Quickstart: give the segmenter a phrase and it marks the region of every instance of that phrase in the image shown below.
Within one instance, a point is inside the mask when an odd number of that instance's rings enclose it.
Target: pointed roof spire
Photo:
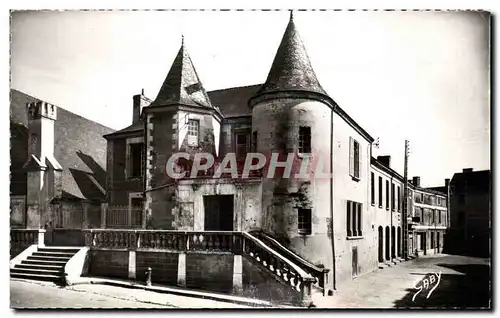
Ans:
[[[290,19],[276,54],[266,81],[254,97],[264,94],[282,92],[310,92],[320,94],[329,97],[321,86],[311,65],[310,60],[295,25],[293,18],[293,10],[290,13]]]
[[[192,106],[213,108],[206,92],[199,78],[189,55],[184,44],[184,37],[182,34],[181,39],[181,46],[175,59],[164,81],[156,98],[150,106],[159,106],[171,104],[180,104]]]

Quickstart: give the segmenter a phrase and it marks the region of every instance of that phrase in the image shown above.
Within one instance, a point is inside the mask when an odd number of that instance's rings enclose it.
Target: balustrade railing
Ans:
[[[210,252],[242,254],[258,263],[277,276],[280,280],[301,294],[302,301],[311,298],[311,285],[318,282],[318,278],[314,277],[257,238],[246,232],[218,231],[183,231],[161,230],[85,229],[85,244],[92,248],[146,250],[188,252]]]
[[[10,241],[11,245],[26,246],[39,243],[38,242],[39,230],[37,229],[11,229],[10,232]]]
[[[303,270],[311,275],[315,279],[314,284],[318,287],[322,288],[326,288],[327,280],[329,269],[316,266],[310,263],[294,253],[282,245],[276,240],[270,236],[261,231],[257,231],[250,233],[265,243],[273,249],[277,251],[282,255],[286,257],[292,262]]]

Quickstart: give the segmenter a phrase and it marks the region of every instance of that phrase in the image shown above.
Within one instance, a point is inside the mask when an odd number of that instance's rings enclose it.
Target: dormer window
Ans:
[[[188,119],[188,142],[189,146],[198,146],[199,142],[199,120],[192,119]]]

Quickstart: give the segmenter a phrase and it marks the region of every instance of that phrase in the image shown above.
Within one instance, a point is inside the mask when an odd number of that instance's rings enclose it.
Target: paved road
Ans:
[[[382,269],[355,279],[340,287],[334,296],[316,300],[316,307],[353,308],[481,308],[490,307],[490,261],[486,259],[460,256],[444,255],[421,257],[415,260],[400,263],[393,267]],[[414,295],[419,290],[414,287],[423,286],[422,279],[429,278],[432,273],[441,273],[438,285],[435,278],[433,284],[428,284],[432,287],[437,286],[427,298],[431,288],[422,291],[413,299]]]
[[[165,294],[142,290],[132,289],[102,285],[78,285],[66,288],[61,288],[51,283],[23,280],[10,280],[10,298],[11,308],[123,308],[151,308],[160,309],[183,308],[248,308],[248,307],[225,302]]]

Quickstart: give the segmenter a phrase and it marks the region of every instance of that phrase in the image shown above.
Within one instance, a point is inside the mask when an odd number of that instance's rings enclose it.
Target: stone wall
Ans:
[[[190,254],[192,253],[186,255],[186,288],[201,289],[225,293],[231,293],[233,289],[233,277],[234,255],[230,254]]]
[[[152,271],[152,282],[176,286],[177,284],[178,256],[179,254],[175,253],[153,252],[142,252],[138,251],[136,254],[136,279],[140,281],[145,281],[145,273],[148,267],[151,267]]]
[[[90,250],[90,259],[89,274],[92,276],[97,276],[119,278],[128,278],[129,266],[128,264],[129,260],[129,252],[125,251],[97,250]]]

